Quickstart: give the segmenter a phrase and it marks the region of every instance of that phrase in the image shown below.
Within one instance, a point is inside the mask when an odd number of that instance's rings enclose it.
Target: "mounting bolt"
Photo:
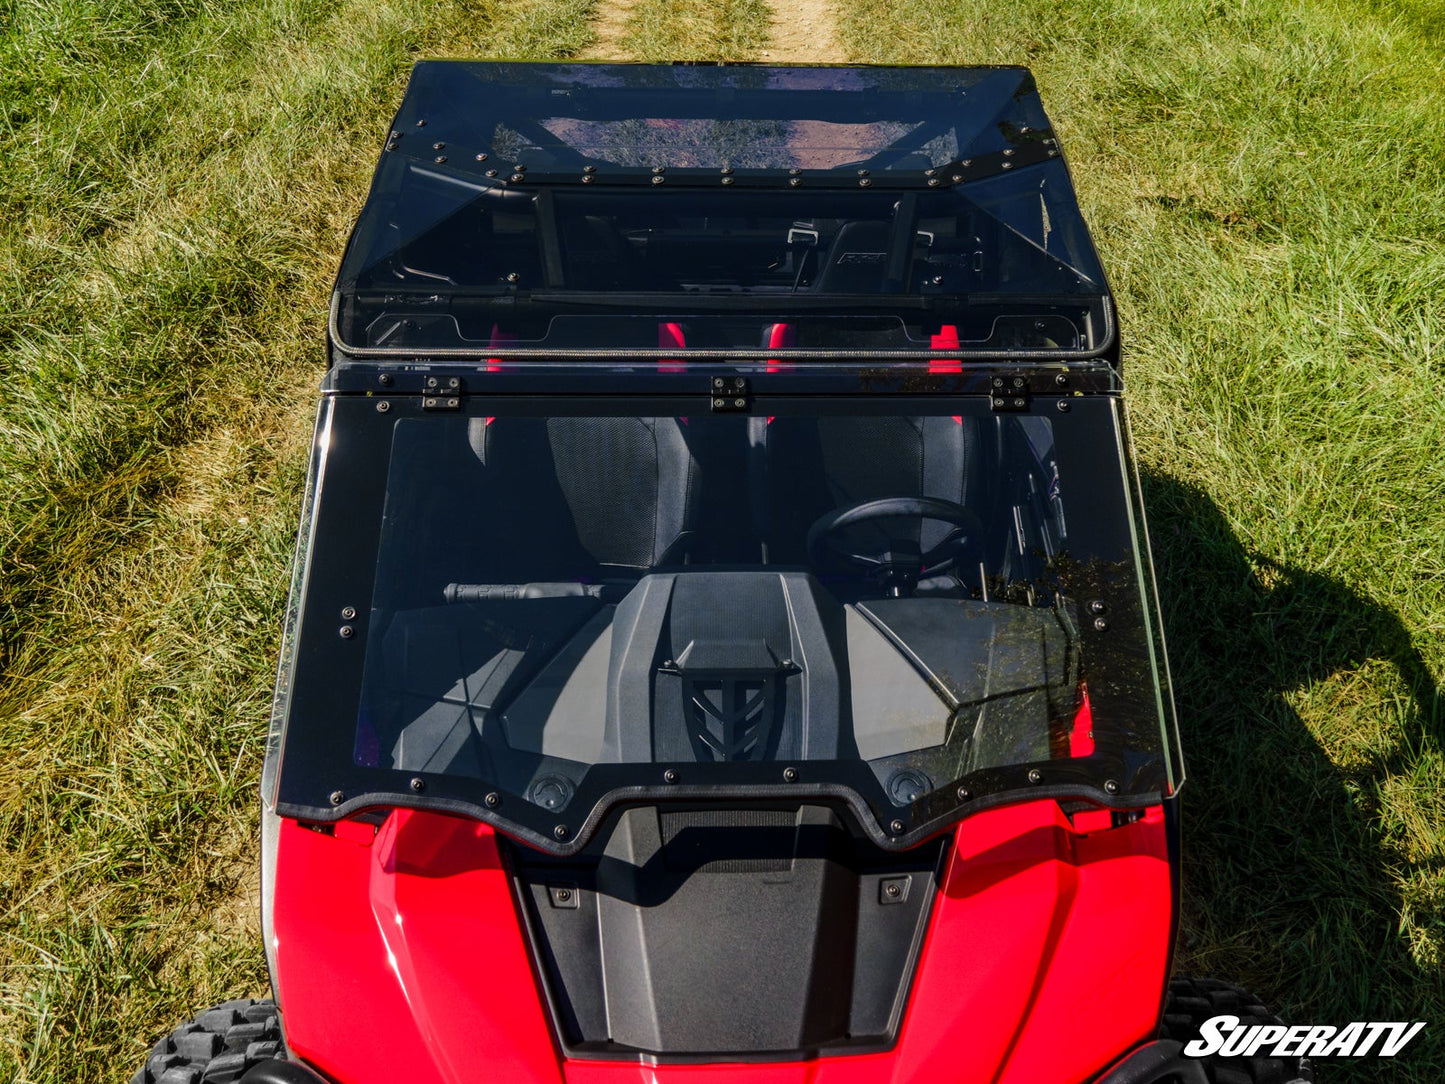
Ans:
[[[475,155],[475,160],[479,162],[483,162],[487,160],[488,156],[486,153],[479,153]]]
[[[355,630],[352,625],[346,624],[348,625],[342,625],[339,629],[339,635],[344,639],[351,639],[355,634]]]
[[[413,777],[409,783],[410,789],[416,793],[420,793],[425,790],[426,784],[422,778],[418,777]]]
[[[802,179],[798,177],[794,177],[789,179],[789,185],[793,187],[801,186],[802,182]]]
[[[785,782],[795,782],[798,778],[799,773],[795,767],[788,767],[783,770],[782,776]]]
[[[584,175],[581,179],[582,184],[590,184],[594,183],[595,179],[594,175]]]
[[[743,409],[746,405],[746,400],[742,398],[736,398],[733,402],[734,408]]]
[[[344,621],[350,621],[355,619],[357,615],[355,607],[347,605],[343,607],[339,613]]]
[[[555,893],[557,901],[561,903],[565,903],[570,902],[572,895],[571,890],[566,888],[558,888]]]
[[[940,180],[936,177],[932,177],[928,179],[927,184],[930,187],[936,187],[940,185]]]
[[[724,379],[720,377],[713,379],[713,388],[722,389],[725,385]]]
[[[865,188],[870,187],[872,183],[871,179],[865,177],[865,178],[860,179],[859,183],[860,187],[864,187]]]
[[[1119,790],[1119,785],[1117,781],[1110,779],[1105,782],[1104,788],[1108,794],[1117,794]]]
[[[1029,770],[1027,778],[1030,783],[1037,784],[1042,781],[1042,774],[1037,768]]]
[[[1092,599],[1088,604],[1090,612],[1097,615],[1107,613],[1107,606],[1103,599]]]
[[[904,832],[906,827],[905,823],[901,820],[894,819],[890,824],[889,828],[892,833],[896,834],[900,834]]]
[[[384,373],[379,376],[379,383],[383,386],[391,386],[394,382],[394,377],[388,373]]]
[[[517,283],[520,279],[520,274],[517,272],[511,272],[507,274],[506,279],[509,283]]]
[[[376,410],[378,413],[385,414],[390,410],[390,403],[384,400],[378,402],[376,406]]]
[[[664,771],[663,776],[664,781],[669,784],[676,783],[678,778],[678,774],[675,769],[668,768]]]
[[[440,164],[444,163],[448,160],[446,155],[437,155],[434,159],[434,163]]]
[[[437,151],[445,150],[446,146],[445,142],[435,142],[433,145],[433,149]]]
[[[559,841],[567,839],[569,833],[568,829],[565,825],[559,824],[553,828],[552,834]]]
[[[428,123],[426,119],[419,119],[415,122],[417,127],[425,127]]]
[[[720,409],[726,406],[726,401],[721,398],[715,398],[713,401],[713,407]]]
[[[789,173],[790,176],[800,176],[803,172],[801,168],[793,167],[795,168],[790,168]]]
[[[516,183],[520,182],[525,179],[523,173],[513,173],[510,178],[511,182]]]
[[[658,175],[656,175],[651,178],[651,183],[654,185],[662,185],[665,181],[665,177]]]
[[[870,175],[870,170],[865,168],[861,168],[857,170],[857,175],[861,177],[866,177]]]
[[[734,178],[730,176],[723,176],[721,183],[725,186],[732,185],[734,182]]]
[[[1099,632],[1105,632],[1109,629],[1109,624],[1106,618],[1102,617],[1096,617],[1093,623],[1094,629]]]
[[[1071,405],[1068,399],[1059,399],[1056,405],[1058,411],[1062,413],[1068,413],[1071,409]]]
[[[1069,378],[1067,373],[1061,373],[1055,374],[1054,383],[1059,387],[1067,387],[1069,383]]]
[[[959,800],[964,801],[970,800],[972,796],[971,790],[966,786],[960,786],[957,790],[957,796]]]
[[[500,803],[500,796],[495,792],[490,792],[484,796],[484,804],[490,808],[496,808]]]
[[[890,882],[884,885],[884,893],[891,898],[897,898],[901,896],[902,892],[901,886],[896,882]]]
[[[652,167],[652,173],[656,175],[660,175],[665,173],[665,167],[660,165]]]
[[[583,167],[583,172],[586,174],[595,174],[597,166],[593,165],[587,165]]]
[[[344,802],[346,797],[344,792],[340,790],[335,790],[329,795],[330,800],[333,805],[338,805]]]

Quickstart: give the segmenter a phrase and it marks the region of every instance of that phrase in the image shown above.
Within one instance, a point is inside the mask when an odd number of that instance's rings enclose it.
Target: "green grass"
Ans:
[[[256,784],[331,278],[411,60],[426,55],[566,57],[589,45],[594,0],[154,0],[0,0],[0,830],[0,1080],[53,1084],[127,1079],[156,1035],[206,1003],[265,989],[256,907]],[[841,37],[859,61],[1029,63],[1039,76],[1121,305],[1137,449],[1144,471],[1188,759],[1184,965],[1255,987],[1292,1020],[1427,1019],[1431,1025],[1398,1062],[1331,1066],[1330,1080],[1445,1080],[1445,759],[1439,691],[1445,670],[1445,460],[1438,435],[1445,410],[1445,10],[1437,0],[1186,2],[1179,0],[861,0],[838,7]],[[767,8],[756,0],[637,0],[624,45],[637,59],[755,58],[767,39]]]
[[[242,3],[21,0],[0,7],[0,373],[0,664],[0,1080],[33,1083],[127,1080],[155,1036],[217,998],[265,991],[256,899],[256,785],[314,397],[327,290],[411,60],[436,53],[522,57],[566,56],[589,42],[590,0],[276,0]]]
[[[1445,408],[1445,9],[1436,3],[1007,0],[860,0],[841,9],[843,38],[858,59],[877,62],[1028,63],[1038,77],[1119,299],[1136,446],[1144,476],[1186,752],[1183,967],[1249,984],[1293,1021],[1429,1020],[1429,1027],[1397,1063],[1329,1064],[1328,1081],[1445,1079],[1445,725],[1439,690],[1445,670],[1445,466],[1439,421]]]

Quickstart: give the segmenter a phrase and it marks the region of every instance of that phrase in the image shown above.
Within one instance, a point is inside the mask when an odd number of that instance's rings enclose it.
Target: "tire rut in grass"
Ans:
[[[762,53],[762,59],[776,63],[845,63],[850,59],[840,43],[832,4],[827,0],[768,0],[772,13],[772,31],[768,47]]]
[[[626,61],[635,59],[626,42],[630,29],[630,22],[637,0],[603,0],[598,5],[594,29],[595,36],[592,44],[579,55],[579,59],[595,61]]]

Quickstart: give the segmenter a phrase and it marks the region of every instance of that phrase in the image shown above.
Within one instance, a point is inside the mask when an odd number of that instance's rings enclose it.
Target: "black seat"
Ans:
[[[782,417],[752,419],[754,515],[769,563],[804,564],[808,561],[806,541],[809,528],[818,517],[837,508],[888,497],[933,497],[977,508],[984,498],[979,422],[970,418],[938,417]],[[952,528],[943,522],[923,521],[908,524],[886,523],[887,531],[915,539],[926,550],[941,541]],[[885,524],[876,525],[881,540]]]

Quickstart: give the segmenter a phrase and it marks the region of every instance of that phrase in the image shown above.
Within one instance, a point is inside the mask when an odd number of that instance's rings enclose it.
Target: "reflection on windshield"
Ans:
[[[1035,417],[719,417],[433,417],[401,420],[395,431],[354,757],[359,765],[473,777],[553,811],[567,807],[589,765],[864,760],[900,809],[974,770],[1089,752],[1070,743],[1080,680],[1073,604],[1058,593],[1053,573],[1069,542],[1050,422]]]

